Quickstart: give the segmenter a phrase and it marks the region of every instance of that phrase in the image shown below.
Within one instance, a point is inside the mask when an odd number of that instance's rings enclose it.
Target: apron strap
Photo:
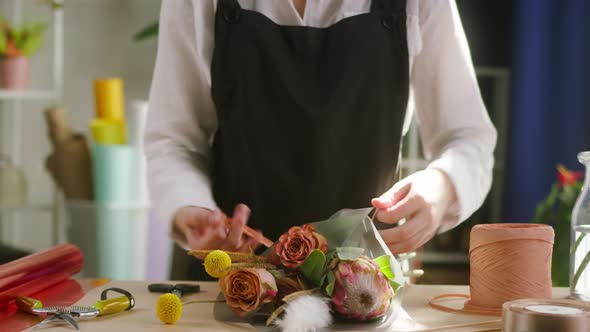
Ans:
[[[218,6],[217,10],[222,10],[222,15],[225,20],[230,23],[236,23],[239,19],[241,15],[241,7],[238,0],[218,0]]]
[[[405,15],[406,7],[406,0],[371,0],[371,12],[384,16],[401,13],[402,11]]]

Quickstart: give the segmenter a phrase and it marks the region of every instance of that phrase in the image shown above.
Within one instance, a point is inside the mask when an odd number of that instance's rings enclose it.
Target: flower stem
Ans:
[[[224,303],[227,301],[223,300],[192,300],[194,301],[189,301],[182,304],[183,306],[191,304],[204,303]]]
[[[576,287],[580,277],[587,267],[587,266],[590,261],[590,251],[588,252],[587,252],[584,258],[578,267],[577,271],[576,271],[572,282],[573,286],[571,286],[575,289]]]

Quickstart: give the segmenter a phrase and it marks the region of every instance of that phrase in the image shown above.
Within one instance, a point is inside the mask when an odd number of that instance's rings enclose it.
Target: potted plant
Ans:
[[[42,24],[32,24],[24,26],[19,29],[9,24],[6,20],[0,19],[0,88],[7,89],[24,89],[28,86],[29,70],[29,57],[40,48],[46,27]]]
[[[533,219],[533,223],[538,223],[547,224],[553,226],[555,233],[555,237],[552,261],[552,277],[553,285],[557,287],[567,287],[569,284],[569,262],[570,246],[571,214],[575,204],[576,200],[582,189],[584,173],[567,169],[562,165],[557,165],[557,181],[553,184],[550,192],[546,198],[537,205]]]
[[[156,21],[148,25],[143,28],[134,35],[134,39],[137,41],[141,41],[154,38],[158,36],[159,30],[159,23],[160,22]]]

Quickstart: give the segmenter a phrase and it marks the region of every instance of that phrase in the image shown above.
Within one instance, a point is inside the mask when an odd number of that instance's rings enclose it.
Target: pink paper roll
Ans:
[[[39,252],[5,264],[0,265],[0,308],[10,302],[15,295],[30,296],[36,293],[70,278],[70,276],[81,271],[83,264],[83,258],[82,253],[78,247],[70,244],[62,244],[45,251]]]

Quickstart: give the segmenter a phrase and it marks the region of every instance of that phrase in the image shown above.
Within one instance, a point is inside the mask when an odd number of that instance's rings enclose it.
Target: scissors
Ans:
[[[180,298],[183,295],[192,293],[196,293],[200,291],[200,285],[196,284],[186,284],[180,283],[182,284],[171,285],[173,284],[152,284],[148,285],[148,289],[150,292],[167,293],[172,293],[176,295]]]
[[[64,322],[78,331],[79,327],[74,318],[90,318],[112,314],[132,309],[135,305],[135,301],[132,295],[128,291],[118,288],[107,288],[101,294],[101,300],[89,307],[79,306],[52,306],[44,307],[41,301],[27,297],[17,297],[16,303],[20,310],[33,314],[41,315],[42,314],[49,316],[33,328],[38,329],[55,322]],[[108,291],[116,292],[124,295],[119,297],[108,299]]]

